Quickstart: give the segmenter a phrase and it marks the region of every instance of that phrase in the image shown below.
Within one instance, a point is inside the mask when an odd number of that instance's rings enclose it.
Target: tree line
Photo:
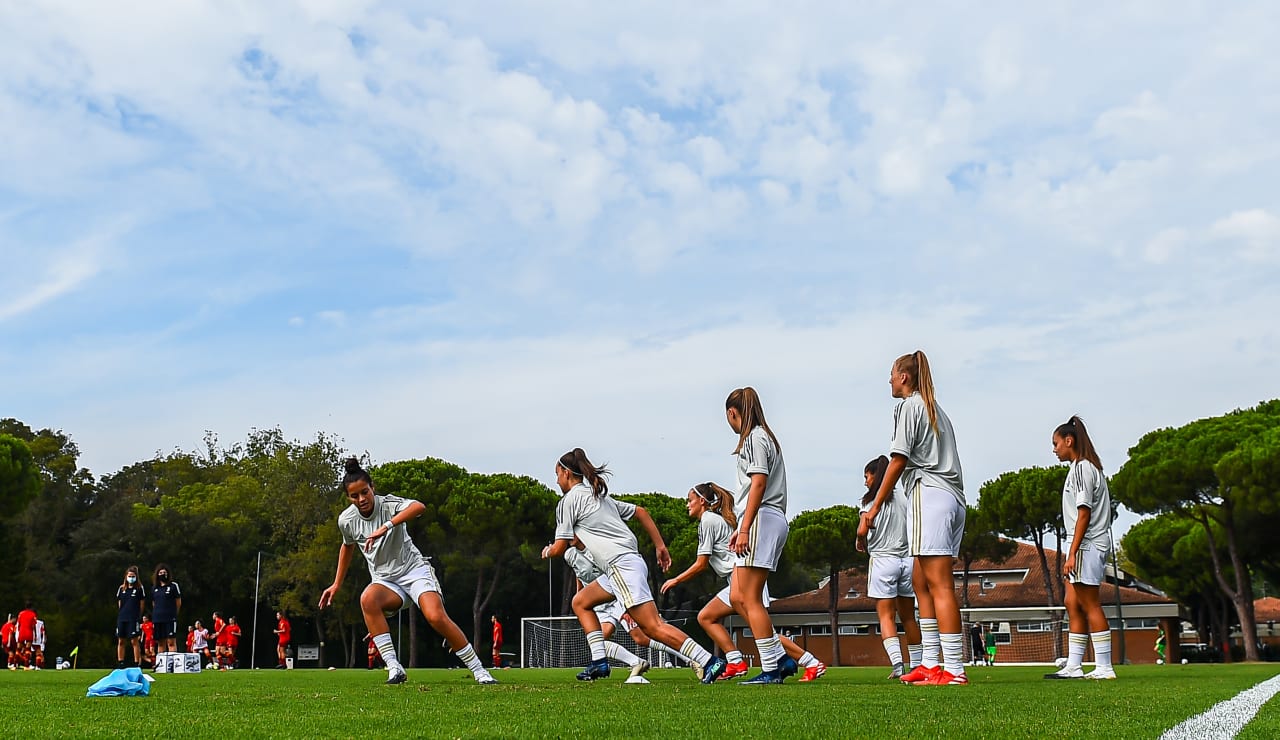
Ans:
[[[338,487],[342,460],[350,454],[336,436],[320,434],[308,441],[288,440],[279,429],[252,430],[244,440],[227,445],[207,434],[203,450],[163,453],[99,478],[79,466],[77,445],[61,430],[34,430],[16,419],[0,419],[0,553],[11,566],[0,580],[0,610],[33,597],[58,650],[80,645],[82,661],[106,665],[113,654],[114,590],[126,565],[137,564],[148,574],[157,562],[169,563],[184,591],[183,624],[221,610],[250,628],[257,582],[261,618],[278,609],[292,615],[297,643],[324,643],[326,665],[357,665],[364,629],[357,600],[369,574],[354,567],[333,610],[317,611],[317,596],[332,580],[340,539],[335,518],[347,504]],[[1269,539],[1280,523],[1280,400],[1144,435],[1129,451],[1129,459],[1110,479],[1113,503],[1150,516],[1133,527],[1121,543],[1126,568],[1176,599],[1208,642],[1221,646],[1235,624],[1245,633],[1244,658],[1258,659],[1253,603],[1257,582],[1280,583],[1280,550]],[[430,457],[385,463],[371,468],[378,492],[418,499],[427,512],[409,525],[411,534],[439,571],[449,612],[477,646],[486,645],[489,614],[516,625],[523,616],[567,615],[575,584],[569,568],[538,558],[554,530],[555,493],[530,476],[479,474]],[[1010,537],[1032,542],[1042,563],[1045,605],[1061,605],[1064,596],[1061,505],[1064,465],[1011,471],[981,485],[977,504],[970,506],[958,563],[965,600],[971,563],[980,558],[1001,563],[1016,551]],[[825,576],[833,647],[837,647],[840,571],[866,563],[855,546],[861,478],[850,471],[850,504],[803,512],[793,517],[783,565],[770,581],[776,596],[807,590]],[[677,565],[694,560],[698,533],[681,497],[644,493],[618,496],[646,508],[660,528]],[[664,614],[692,616],[719,586],[709,572],[660,596],[663,575],[647,552],[654,590]],[[409,665],[441,665],[450,659],[437,641],[418,634],[425,621],[412,613],[407,621]],[[269,625],[257,646],[264,656],[271,650]]]

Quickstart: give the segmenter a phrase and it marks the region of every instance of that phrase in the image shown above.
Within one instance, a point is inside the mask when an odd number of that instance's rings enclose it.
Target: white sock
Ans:
[[[686,638],[680,649],[680,653],[687,657],[689,661],[704,666],[712,660],[711,654],[699,645],[691,638]]]
[[[601,630],[598,630],[586,633],[586,638],[590,652],[591,661],[593,662],[605,659],[605,649],[604,645],[605,641]]]
[[[903,666],[909,668],[921,665],[922,660],[923,648],[922,644],[908,644],[908,654],[910,661],[910,666]]]
[[[655,649],[677,661],[688,664],[691,660],[686,656],[670,647],[655,640],[651,640],[649,646],[651,649]]]
[[[920,618],[920,625],[922,636],[922,649],[920,665],[926,668],[933,668],[939,666],[940,640],[937,619]]]
[[[624,647],[616,643],[610,641],[605,643],[605,651],[606,657],[625,663],[628,667],[634,667],[640,662],[640,658]]]
[[[1072,670],[1081,668],[1089,640],[1089,635],[1081,633],[1073,633],[1069,633],[1069,640],[1068,661],[1066,666],[1066,670]]]
[[[403,671],[403,667],[398,660],[394,645],[389,633],[384,633],[379,635],[374,636],[373,640],[389,672]]]
[[[778,651],[781,651],[780,640],[774,632],[769,637],[755,640],[761,660],[761,669],[766,672],[770,672],[775,671],[778,667]]]
[[[797,662],[800,666],[806,668],[818,665],[819,661],[809,652],[806,650]]]
[[[902,656],[900,642],[897,636],[883,639],[883,644],[887,655],[890,659],[891,665],[897,666],[902,665]]]
[[[1093,644],[1096,668],[1106,670],[1113,670],[1112,659],[1112,638],[1110,630],[1107,630],[1089,634]]]
[[[485,670],[481,661],[469,642],[464,648],[455,652],[455,655],[463,662],[465,666],[475,674]]]
[[[726,653],[726,662],[732,664],[745,662],[743,654],[739,650],[734,650]]]
[[[946,633],[940,635],[940,639],[944,669],[955,676],[965,675],[965,671],[963,655],[964,651],[963,644],[963,635],[959,633]]]

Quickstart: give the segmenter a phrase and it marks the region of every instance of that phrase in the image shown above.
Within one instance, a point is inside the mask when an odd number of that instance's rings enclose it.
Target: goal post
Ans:
[[[521,668],[562,668],[581,667],[590,662],[590,653],[585,636],[576,616],[545,617],[526,617],[521,619]],[[666,666],[670,658],[653,648],[642,648],[634,641],[625,629],[617,629],[608,640],[620,645],[656,667]]]
[[[1050,664],[1067,655],[1067,620],[1064,606],[1005,609],[1000,613],[975,609],[963,610],[963,644],[966,663],[975,661],[975,649],[970,631],[975,622],[983,626],[984,653],[987,633],[994,635],[996,664]],[[976,659],[980,663],[984,658],[979,652]]]

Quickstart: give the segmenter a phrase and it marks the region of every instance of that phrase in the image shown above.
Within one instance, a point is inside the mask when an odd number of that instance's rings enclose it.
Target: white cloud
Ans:
[[[1261,208],[1235,212],[1213,223],[1209,231],[1211,237],[1238,243],[1240,257],[1252,262],[1273,261],[1280,257],[1280,218]]]

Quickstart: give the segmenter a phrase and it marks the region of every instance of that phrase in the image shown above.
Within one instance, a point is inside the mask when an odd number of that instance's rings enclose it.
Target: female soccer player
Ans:
[[[142,615],[146,598],[146,589],[139,581],[139,568],[135,565],[129,565],[125,572],[116,594],[118,610],[116,634],[117,640],[117,668],[126,667],[126,644],[132,644],[134,660],[133,665],[141,665],[142,654],[140,642]]]
[[[865,537],[900,477],[909,502],[908,533],[910,552],[914,557],[913,584],[919,609],[922,638],[922,663],[901,677],[904,683],[938,685],[967,685],[964,665],[962,623],[953,577],[953,564],[962,539],[966,514],[961,467],[952,424],[936,400],[928,361],[922,350],[897,358],[891,369],[890,384],[893,397],[901,399],[895,410],[895,426],[888,467],[875,498],[859,526],[859,537]],[[939,645],[943,662],[939,667]]]
[[[756,638],[756,645],[761,661],[761,674],[741,683],[748,685],[780,683],[798,670],[797,662],[787,655],[775,630],[764,602],[764,593],[769,573],[776,569],[789,533],[786,516],[787,490],[785,467],[780,445],[766,422],[757,392],[750,386],[731,391],[725,402],[727,423],[738,436],[736,449],[738,491],[734,507],[738,525],[730,538],[729,549],[736,557],[730,585],[730,600],[735,611],[745,619]]]
[[[278,663],[276,669],[288,669],[288,654],[291,643],[291,624],[286,615],[281,611],[276,612],[277,625],[273,632],[277,637],[277,655]]]
[[[178,615],[182,602],[182,595],[178,584],[172,580],[170,569],[166,564],[161,563],[156,566],[153,577],[152,604],[152,619],[155,624],[155,634],[161,652],[178,652]]]
[[[1052,436],[1053,451],[1059,460],[1070,464],[1062,499],[1063,522],[1071,540],[1063,571],[1071,586],[1066,593],[1065,602],[1070,632],[1067,664],[1060,671],[1044,676],[1051,679],[1087,678],[1094,679],[1116,679],[1112,663],[1111,630],[1100,604],[1100,589],[1110,546],[1111,507],[1108,488],[1099,457],[1082,420],[1073,415],[1067,422],[1057,427]],[[1083,674],[1082,663],[1090,639],[1093,644],[1096,666],[1088,675]]]
[[[446,640],[456,655],[470,669],[478,684],[498,683],[483,666],[479,657],[462,632],[446,613],[434,570],[414,544],[408,532],[406,523],[422,514],[426,507],[419,501],[375,493],[373,480],[354,457],[345,462],[346,474],[341,484],[351,505],[339,515],[338,525],[343,537],[334,583],[321,594],[319,608],[327,607],[340,589],[358,546],[366,559],[372,581],[362,592],[360,603],[366,624],[388,669],[387,685],[406,682],[407,675],[396,654],[387,620],[387,614],[397,612],[413,599],[432,628]]]
[[[912,585],[913,564],[907,539],[907,506],[894,496],[891,489],[874,520],[865,511],[863,517],[869,530],[867,536],[858,538],[857,548],[869,554],[868,579],[868,595],[876,601],[884,647],[893,667],[889,678],[898,679],[920,662],[922,650],[920,630],[915,617],[914,591]],[[864,479],[868,489],[861,502],[864,508],[874,501],[890,462],[888,458],[882,455],[864,466]],[[904,662],[896,625],[898,618],[902,622],[908,645],[909,665]]]
[[[727,585],[711,599],[698,614],[698,622],[726,656],[727,666],[720,679],[724,680],[745,674],[748,669],[744,658],[723,625],[723,619],[735,613],[730,603],[732,576],[736,559],[727,547],[737,521],[733,511],[733,494],[712,482],[695,485],[687,495],[687,511],[699,523],[696,559],[685,571],[664,583],[661,588],[663,594],[677,585],[690,580],[709,567],[720,577],[727,579]],[[787,637],[780,635],[780,640],[785,652],[806,669],[800,682],[810,682],[825,674],[827,666]],[[766,583],[763,594],[763,604],[767,608],[771,601]]]
[[[616,598],[646,635],[679,651],[702,669],[702,683],[712,683],[725,670],[725,661],[712,655],[676,627],[665,622],[658,613],[649,587],[647,566],[639,553],[637,539],[623,520],[634,517],[641,523],[655,545],[658,564],[664,570],[670,567],[671,559],[661,535],[645,509],[615,500],[608,495],[607,468],[594,466],[580,447],[561,456],[556,465],[557,483],[564,495],[557,505],[555,541],[543,549],[543,558],[561,557],[575,537],[582,541],[595,562],[603,567],[609,577],[610,591],[597,579],[573,598],[573,608],[586,634],[592,661],[578,678],[585,680],[607,677],[610,673],[600,622],[593,608]]]
[[[630,669],[630,678],[638,677],[649,670],[650,665],[620,644],[610,641],[612,636],[618,628],[628,624],[620,602],[615,599],[595,606],[594,610],[600,623],[606,658],[617,660],[627,665]],[[565,561],[573,570],[582,587],[605,579],[599,584],[608,592],[614,592],[608,576],[595,562],[585,549],[585,545],[575,537],[564,554]],[[588,669],[578,675],[578,680],[595,680]],[[634,632],[640,632],[637,626]]]

